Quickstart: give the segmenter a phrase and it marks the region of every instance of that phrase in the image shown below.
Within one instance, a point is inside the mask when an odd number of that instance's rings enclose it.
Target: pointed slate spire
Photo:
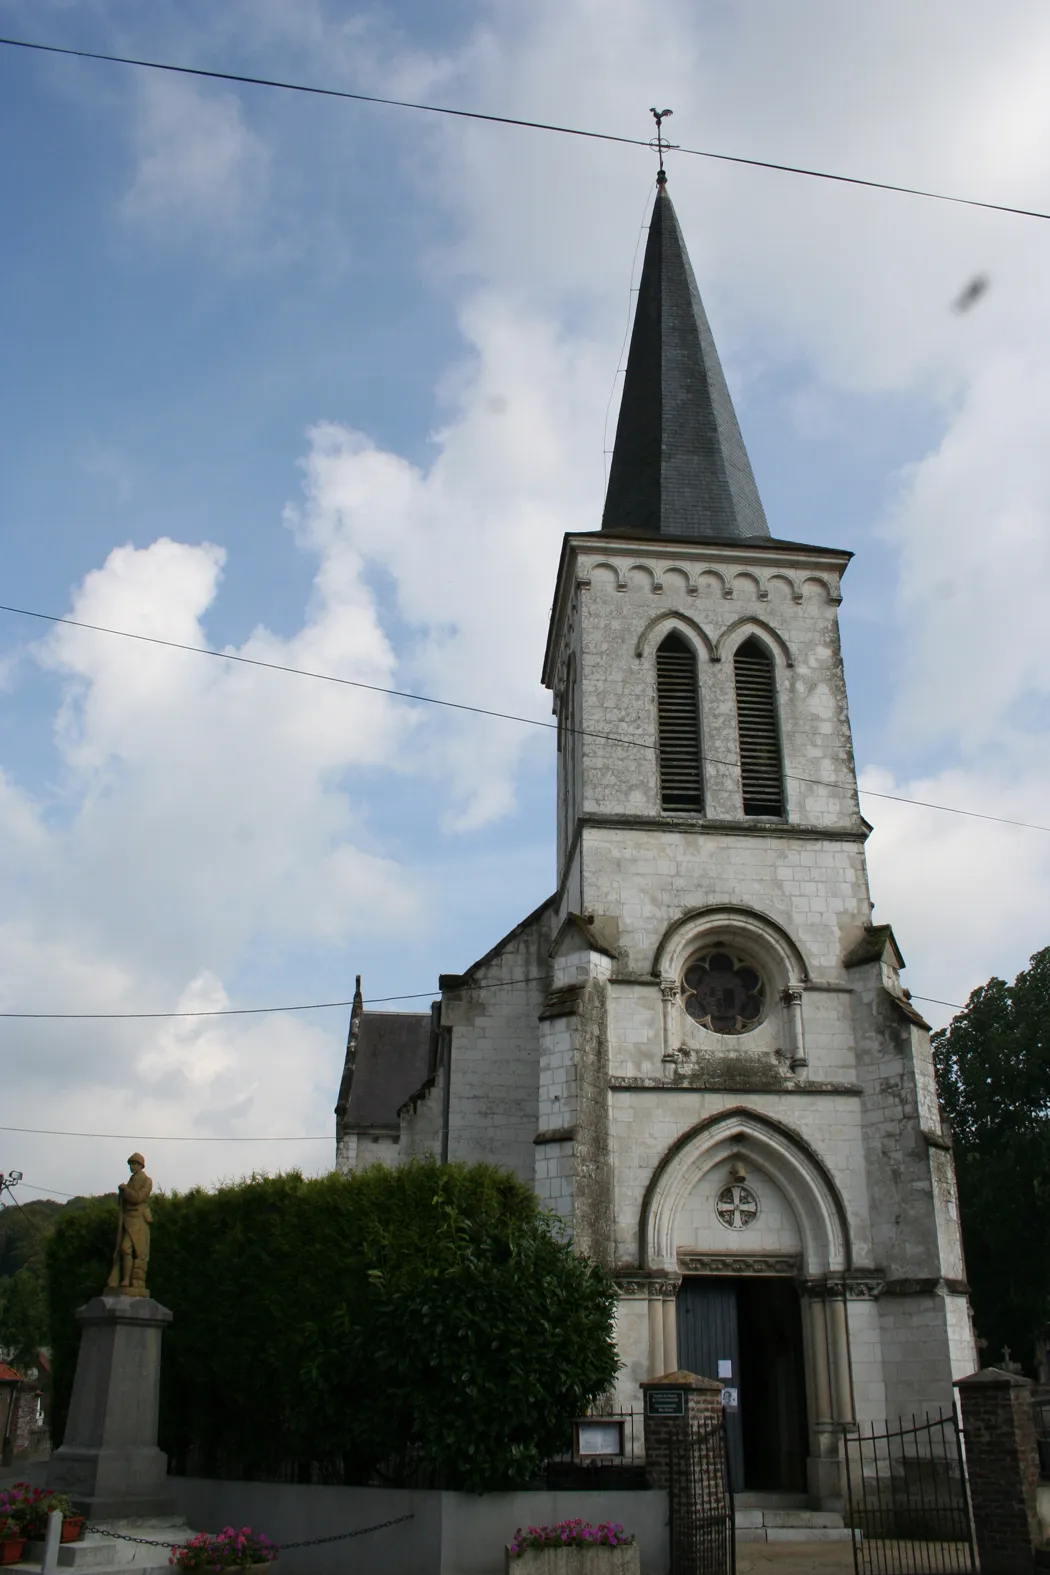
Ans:
[[[768,525],[674,208],[666,189],[666,176],[661,168],[645,254],[601,530],[612,533],[738,540],[769,535]]]

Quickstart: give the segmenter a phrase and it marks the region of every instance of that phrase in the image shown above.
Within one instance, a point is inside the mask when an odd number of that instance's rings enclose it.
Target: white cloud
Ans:
[[[227,239],[253,220],[267,192],[269,157],[263,141],[245,122],[242,106],[232,92],[203,86],[186,79],[146,71],[138,83],[138,114],[136,168],[122,205],[125,217],[169,238],[215,230]]]
[[[1050,887],[1050,834],[940,813],[914,805],[865,798],[862,806],[877,825],[868,847],[876,922],[892,922],[908,963],[906,981],[914,993],[964,1005],[970,991],[996,973],[1011,980],[1033,952],[1050,942],[1046,927],[1047,892]],[[1045,741],[1015,776],[998,767],[947,770],[928,777],[896,781],[887,772],[871,770],[862,773],[862,784],[876,791],[1050,825],[1050,750]],[[934,1024],[944,1024],[952,1014],[949,1008],[921,1001],[919,1005]]]
[[[902,396],[942,426],[937,448],[903,474],[885,530],[900,560],[900,590],[884,614],[901,659],[885,684],[891,727],[862,754],[870,787],[1046,821],[1046,752],[1031,709],[1046,700],[1040,613],[1050,591],[1044,523],[1050,498],[1043,428],[1050,390],[1036,349],[1047,328],[1045,226],[680,157],[671,185],[748,430],[752,391],[772,370],[797,373],[792,407],[813,427],[838,420],[844,394]],[[40,648],[65,693],[56,734],[64,776],[46,805],[3,783],[0,816],[17,892],[0,931],[0,988],[6,1000],[101,1010],[224,1003],[246,958],[347,943],[355,927],[422,932],[439,912],[425,875],[376,840],[368,810],[394,777],[411,778],[444,825],[470,834],[509,813],[533,734],[508,722],[409,708],[378,696],[62,629]],[[441,387],[443,423],[422,466],[330,421],[314,426],[304,460],[304,496],[288,513],[297,541],[318,563],[311,604],[294,636],[256,628],[236,653],[547,719],[538,670],[561,532],[600,521],[603,429],[651,160],[646,153],[476,125],[414,122],[420,201],[439,206],[443,241],[421,263],[454,294],[467,352]],[[786,8],[767,0],[710,13],[631,0],[537,0],[532,6],[485,5],[464,47],[367,54],[389,90],[646,136],[646,105],[670,102],[681,142],[1039,205],[1050,167],[1042,73],[1050,24],[1032,0],[1007,0],[991,32],[977,3],[887,4],[869,14],[821,0]],[[61,1125],[119,1131],[325,1131],[339,1066],[333,1031],[291,1017],[26,1030],[20,1105]],[[915,991],[959,1000],[994,969],[1011,974],[1045,939],[1046,837],[874,800],[871,857],[878,918],[895,923]],[[155,78],[142,91],[138,166],[126,215],[168,232],[252,223],[267,194],[268,154],[232,96]],[[118,546],[74,595],[73,616],[201,645],[225,565],[221,547],[162,540],[143,550]],[[163,1152],[169,1181],[317,1155],[289,1148]],[[335,72],[354,70],[353,38],[316,3],[303,11],[301,47]],[[949,302],[978,269],[991,274],[991,294],[964,319]],[[86,1153],[75,1146],[48,1179],[71,1190]],[[296,8],[269,0],[269,27],[291,27]],[[853,499],[842,499],[843,535],[852,537]]]

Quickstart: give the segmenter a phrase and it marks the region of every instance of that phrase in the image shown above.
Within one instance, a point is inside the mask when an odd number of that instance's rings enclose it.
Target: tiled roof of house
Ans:
[[[432,1024],[431,1013],[365,1012],[358,976],[351,1016],[343,1074],[336,1107],[337,1134],[362,1128],[398,1128],[398,1109],[416,1092],[431,1074]]]

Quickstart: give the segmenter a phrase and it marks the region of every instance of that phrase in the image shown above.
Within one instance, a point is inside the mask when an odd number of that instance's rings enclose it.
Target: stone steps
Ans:
[[[86,1530],[76,1542],[61,1544],[58,1551],[58,1570],[73,1575],[171,1575],[168,1557],[172,1546],[186,1541],[194,1534],[184,1521],[165,1518],[144,1518],[114,1523],[114,1529],[124,1536],[111,1536]],[[17,1572],[32,1571],[39,1575],[44,1551],[43,1540],[27,1542],[22,1562],[5,1568],[4,1575],[13,1575]],[[147,1538],[151,1541],[131,1541],[131,1537]]]
[[[798,1543],[849,1542],[851,1534],[840,1513],[807,1509],[804,1495],[777,1495],[739,1494],[735,1502],[735,1523],[738,1543]]]

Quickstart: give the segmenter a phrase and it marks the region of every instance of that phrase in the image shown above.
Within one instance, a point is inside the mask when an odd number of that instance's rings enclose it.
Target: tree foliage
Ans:
[[[353,1481],[420,1479],[477,1490],[526,1482],[544,1457],[563,1446],[569,1422],[612,1383],[617,1364],[611,1329],[616,1292],[606,1273],[574,1254],[528,1188],[495,1168],[416,1162],[391,1171],[378,1165],[358,1175],[306,1181],[296,1173],[155,1200],[149,1289],[176,1314],[164,1343],[161,1442],[181,1469],[268,1477],[295,1466],[298,1475]],[[72,1311],[103,1285],[115,1237],[115,1207],[103,1204],[59,1223],[49,1249],[56,1419],[65,1417],[79,1337]]]
[[[18,1369],[27,1374],[38,1366],[38,1351],[47,1344],[47,1328],[46,1307],[42,1276],[29,1267],[22,1267],[13,1274],[0,1280],[0,1353]]]
[[[1004,1346],[1032,1372],[1036,1347],[1050,1321],[1050,946],[1035,954],[1011,986],[996,977],[972,994],[965,1008],[933,1040],[941,1096],[954,1134],[963,1233],[976,1327],[986,1344],[985,1362],[998,1361]]]

